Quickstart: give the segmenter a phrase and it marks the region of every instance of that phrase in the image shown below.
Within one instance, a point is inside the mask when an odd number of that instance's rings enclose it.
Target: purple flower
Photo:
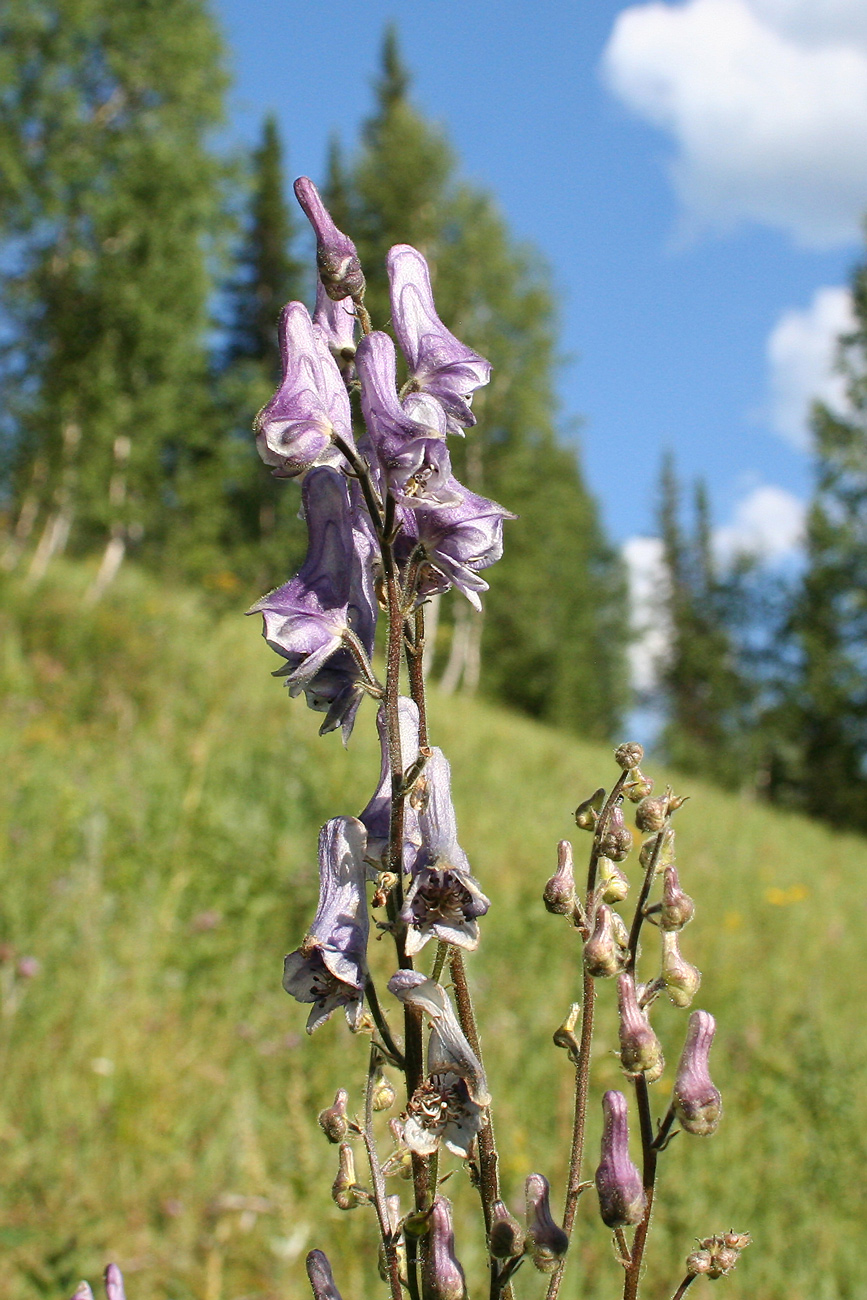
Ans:
[[[334,433],[351,444],[351,413],[347,391],[336,363],[323,339],[316,334],[306,307],[299,302],[291,302],[283,308],[278,326],[283,373],[279,389],[257,415],[254,424],[259,453],[264,462],[273,467],[277,477],[295,477],[314,464],[339,463],[343,457],[331,441]]]
[[[502,521],[516,517],[495,502],[472,493],[452,479],[449,486],[459,494],[459,501],[453,505],[434,506],[423,502],[414,510],[400,509],[402,528],[395,545],[399,561],[403,565],[414,551],[419,550],[422,558],[418,591],[422,598],[447,591],[452,585],[462,592],[477,610],[482,610],[479,593],[488,589],[488,584],[479,575],[479,571],[495,563],[502,555]]]
[[[399,917],[407,926],[406,953],[414,956],[432,937],[471,950],[479,944],[478,917],[486,914],[490,905],[470,871],[466,854],[458,843],[456,821],[450,790],[450,767],[442,751],[435,747],[418,783],[423,793],[423,804],[417,816],[421,843],[411,868],[412,879]]]
[[[412,507],[423,501],[437,505],[457,504],[463,491],[452,477],[450,458],[445,443],[445,417],[438,407],[439,421],[432,425],[420,422],[408,416],[399,403],[396,390],[396,359],[394,345],[385,333],[373,331],[360,341],[356,355],[356,364],[361,386],[361,404],[369,439],[389,487],[402,504]]]
[[[367,859],[379,870],[385,866],[390,837],[391,807],[391,779],[385,706],[381,705],[377,713],[377,725],[381,748],[381,765],[380,780],[376,791],[359,817],[367,829]],[[399,696],[398,704],[401,756],[401,765],[403,772],[416,760],[418,753],[419,714],[417,704],[407,697]],[[409,797],[404,804],[404,866],[406,870],[422,841],[413,799]]]
[[[424,1011],[432,1023],[428,1046],[426,1079],[409,1100],[403,1137],[407,1146],[418,1154],[431,1155],[442,1142],[454,1153],[466,1156],[481,1125],[483,1108],[490,1103],[484,1072],[461,1029],[445,990],[438,984],[416,971],[400,970],[389,981],[389,990],[403,1002]]]
[[[550,1208],[550,1187],[547,1179],[542,1174],[532,1173],[526,1179],[525,1185],[527,1236],[535,1267],[542,1272],[552,1272],[568,1249],[569,1238],[562,1228],[554,1221]]]
[[[331,1267],[327,1256],[321,1250],[311,1250],[306,1257],[306,1267],[313,1294],[315,1300],[342,1300],[334,1281]]]
[[[355,338],[357,318],[351,299],[333,300],[327,295],[322,282],[317,280],[316,301],[312,319],[314,335],[327,349],[334,360],[345,382],[354,378]]]
[[[287,583],[259,600],[249,611],[263,613],[265,640],[288,664],[275,675],[287,676],[291,696],[305,690],[310,707],[327,713],[322,733],[342,725],[347,739],[361,698],[361,669],[345,646],[348,638],[354,636],[369,659],[373,649],[376,617],[371,564],[372,540],[366,519],[352,509],[344,476],[329,467],[319,467],[306,474],[302,490],[303,511],[308,527],[308,552],[300,572]]]
[[[418,251],[407,245],[397,245],[390,250],[387,259],[394,327],[402,350],[409,364],[410,376],[407,392],[435,399],[446,413],[448,432],[458,433],[476,423],[470,407],[472,392],[489,381],[491,366],[487,361],[457,339],[444,326],[436,313],[427,262]],[[413,415],[420,409],[407,396],[404,403]]]
[[[721,1092],[714,1086],[709,1073],[709,1055],[716,1029],[714,1017],[704,1010],[696,1010],[690,1015],[686,1039],[678,1067],[673,1092],[673,1104],[675,1112],[684,1130],[694,1135],[707,1136],[714,1133],[719,1124],[722,1112]]]
[[[107,1300],[126,1300],[123,1277],[120,1269],[116,1264],[110,1263],[105,1270],[104,1283]]]
[[[283,988],[299,1002],[313,1004],[307,1023],[307,1032],[312,1033],[339,1007],[343,1005],[350,1028],[357,1029],[362,1014],[369,922],[365,889],[365,868],[366,832],[361,822],[354,818],[338,817],[326,823],[319,835],[320,896],[314,921],[300,948],[287,956],[284,962]]]
[[[427,1246],[422,1265],[422,1291],[427,1300],[465,1300],[467,1294],[464,1271],[456,1256],[452,1220],[451,1203],[443,1196],[437,1194],[431,1212]]]
[[[317,243],[317,266],[320,278],[329,297],[335,300],[358,297],[363,293],[365,281],[355,246],[349,238],[338,230],[322,201],[316,187],[308,177],[300,177],[294,183],[294,190],[298,201],[314,229]]]
[[[605,1093],[602,1100],[604,1123],[600,1162],[595,1174],[595,1180],[603,1222],[610,1228],[639,1224],[644,1214],[646,1199],[640,1172],[630,1159],[628,1145],[628,1111],[626,1098],[621,1092],[610,1090]]]

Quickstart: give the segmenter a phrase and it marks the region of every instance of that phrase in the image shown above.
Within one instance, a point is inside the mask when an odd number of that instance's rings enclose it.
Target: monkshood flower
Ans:
[[[348,638],[355,637],[368,658],[372,655],[376,617],[370,561],[373,544],[369,528],[351,506],[346,480],[338,471],[320,466],[306,474],[302,490],[302,506],[308,529],[308,551],[298,575],[257,602],[248,613],[262,612],[264,623],[263,634],[269,646],[288,661],[275,675],[286,676],[291,696],[305,690],[309,706],[327,714],[321,729],[323,733],[343,725],[345,740],[350,734],[361,696],[362,670],[345,646]]]
[[[385,705],[380,705],[376,719],[381,748],[381,767],[379,784],[376,791],[359,817],[367,829],[367,859],[375,874],[386,866],[390,837],[391,805],[391,778]],[[398,707],[402,771],[406,771],[418,756],[419,713],[417,705],[409,697],[399,696]],[[404,804],[404,835],[403,858],[404,870],[409,870],[421,844],[421,835],[415,801],[410,798]]]
[[[601,1217],[607,1226],[613,1228],[638,1224],[644,1215],[646,1200],[641,1174],[629,1157],[628,1140],[628,1108],[625,1096],[620,1092],[611,1090],[605,1093],[602,1100],[604,1121],[600,1162],[595,1174],[595,1182],[598,1195]]]
[[[291,302],[282,309],[279,326],[279,339],[283,373],[279,389],[255,417],[254,427],[259,455],[278,477],[294,477],[315,464],[337,464],[343,457],[331,440],[335,434],[352,445],[350,405],[345,383],[327,345],[315,331],[306,307],[299,302]]]
[[[283,988],[299,1002],[313,1004],[307,1023],[307,1032],[311,1033],[328,1019],[334,1010],[343,1006],[351,1029],[357,1029],[362,1015],[369,922],[365,886],[366,830],[356,818],[338,817],[326,823],[319,835],[320,896],[314,921],[300,948],[287,956],[284,962]]]
[[[339,231],[323,203],[315,185],[308,177],[300,177],[294,183],[294,191],[301,207],[313,227],[317,243],[317,267],[321,281],[329,297],[335,300],[360,297],[364,290],[365,281],[355,245],[346,235]]]
[[[316,299],[312,320],[314,334],[334,359],[345,383],[354,378],[355,338],[357,318],[350,298],[335,301],[328,296],[322,283],[317,280]]]
[[[423,1010],[431,1021],[426,1079],[409,1100],[403,1135],[406,1145],[419,1155],[431,1155],[442,1143],[453,1153],[466,1157],[481,1126],[482,1110],[490,1101],[484,1071],[463,1034],[445,990],[420,972],[400,969],[389,982],[389,990],[403,1002]]]
[[[439,422],[432,425],[415,420],[405,413],[398,400],[396,388],[396,356],[393,342],[386,334],[374,330],[360,341],[356,354],[356,366],[361,385],[361,406],[369,439],[388,486],[401,504],[412,507],[422,502],[438,505],[458,504],[462,490],[452,476],[450,459],[445,442],[445,417],[438,408]]]
[[[621,1064],[627,1076],[632,1078],[643,1075],[647,1083],[655,1082],[661,1075],[664,1069],[664,1060],[660,1043],[644,1010],[640,1007],[634,978],[631,974],[624,972],[618,976],[618,1007],[620,1019],[619,1030]]]
[[[414,553],[420,560],[418,592],[420,598],[443,593],[453,586],[462,592],[477,610],[481,610],[480,593],[488,589],[488,584],[478,573],[498,561],[503,551],[502,532],[503,520],[516,517],[495,502],[472,493],[453,479],[448,486],[461,494],[455,505],[436,506],[423,502],[414,509],[400,508],[402,528],[396,543],[397,561],[403,566]]]
[[[694,1135],[707,1136],[714,1133],[719,1124],[722,1111],[722,1098],[710,1077],[708,1062],[716,1026],[713,1016],[704,1010],[697,1010],[690,1015],[686,1039],[678,1067],[673,1092],[673,1108],[684,1130]]]
[[[334,1282],[331,1265],[323,1251],[317,1250],[311,1250],[306,1257],[306,1267],[313,1294],[315,1300],[341,1300],[340,1294]]]
[[[422,1265],[422,1290],[426,1300],[465,1300],[467,1292],[464,1271],[456,1256],[452,1220],[451,1203],[443,1196],[437,1194],[431,1211],[427,1245]]]
[[[470,950],[475,949],[479,941],[478,918],[489,910],[490,904],[470,872],[467,856],[458,843],[456,821],[451,795],[449,763],[440,749],[434,748],[419,781],[424,784],[425,804],[417,815],[421,844],[411,868],[412,879],[399,918],[408,927],[405,943],[407,955],[415,955],[432,938]]]
[[[550,1208],[550,1187],[547,1179],[542,1174],[532,1173],[527,1177],[525,1185],[527,1236],[535,1266],[541,1272],[552,1272],[568,1249],[569,1239],[561,1227],[554,1221]]]
[[[104,1283],[107,1300],[125,1300],[125,1290],[123,1277],[121,1271],[116,1264],[110,1263],[105,1270]]]
[[[436,313],[427,262],[418,251],[407,245],[397,245],[390,250],[387,258],[393,322],[399,343],[409,366],[409,382],[403,399],[406,411],[417,419],[432,408],[431,398],[445,411],[449,433],[462,433],[462,426],[470,427],[477,423],[469,405],[473,391],[489,382],[491,364],[457,339],[444,326]]]

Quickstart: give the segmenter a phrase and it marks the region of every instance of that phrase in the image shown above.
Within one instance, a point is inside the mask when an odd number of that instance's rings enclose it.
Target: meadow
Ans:
[[[58,564],[36,591],[3,579],[0,650],[0,829],[5,867],[0,905],[0,1300],[69,1296],[82,1276],[95,1283],[109,1258],[121,1264],[131,1300],[232,1300],[309,1296],[302,1260],[312,1246],[328,1251],[344,1300],[382,1295],[370,1212],[340,1212],[328,1197],[337,1162],[315,1122],[339,1085],[360,1089],[367,1053],[338,1016],[308,1040],[304,1011],[280,989],[283,954],[298,945],[316,905],[316,831],[327,818],[364,807],[380,769],[371,705],[365,703],[349,748],[317,734],[318,719],[268,675],[277,662],[258,636],[258,620],[127,569],[96,608],[82,604],[89,573]],[[705,974],[696,1004],[712,1011],[720,1025],[710,1064],[726,1105],[720,1132],[708,1141],[680,1135],[665,1154],[643,1295],[650,1300],[671,1296],[694,1238],[732,1227],[755,1237],[735,1274],[713,1285],[726,1300],[851,1300],[863,1295],[863,1192],[867,1167],[867,1045],[862,1028],[866,844],[692,780],[686,772],[670,779],[690,800],[676,816],[681,880],[698,905],[682,950]],[[492,906],[478,952],[470,958],[508,1200],[520,1206],[524,1176],[533,1169],[548,1175],[559,1207],[568,1157],[572,1070],[550,1037],[580,989],[580,951],[569,923],[546,914],[539,898],[564,836],[585,851],[571,814],[577,802],[618,775],[610,752],[477,701],[432,696],[432,737],[451,759],[461,840]],[[583,1198],[563,1297],[608,1300],[619,1293],[619,1271],[592,1193]],[[590,1170],[597,1159],[601,1090],[619,1086],[613,987],[602,987],[591,1115]],[[476,1199],[458,1162],[446,1189],[457,1205],[458,1245],[474,1297],[483,1293],[480,1242],[461,1234],[461,1215]],[[666,1005],[655,1020],[672,1067],[680,1050],[686,1014]],[[545,1281],[528,1267],[518,1277],[519,1296],[541,1297]],[[387,976],[391,954],[375,943],[373,960]],[[650,761],[644,767],[661,784],[668,777]]]

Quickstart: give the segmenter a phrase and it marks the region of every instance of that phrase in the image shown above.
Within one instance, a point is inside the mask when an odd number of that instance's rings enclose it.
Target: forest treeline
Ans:
[[[249,425],[280,376],[275,327],[281,305],[291,299],[313,300],[308,238],[286,198],[289,162],[272,116],[246,159],[215,147],[228,84],[220,35],[205,1],[7,0],[0,19],[0,404],[2,564],[36,582],[59,554],[94,558],[93,600],[128,560],[238,600],[276,585],[297,567],[304,542],[294,485],[273,478],[256,456]],[[558,307],[550,273],[536,251],[514,240],[491,195],[464,181],[448,139],[416,109],[395,33],[386,32],[372,112],[350,149],[335,139],[320,184],[339,226],[355,238],[368,276],[367,302],[377,328],[390,325],[383,259],[391,243],[411,242],[429,259],[439,311],[451,329],[495,364],[493,381],[476,399],[477,428],[451,451],[460,481],[516,511],[482,619],[455,599],[440,602],[432,672],[447,688],[480,689],[527,713],[589,737],[611,738],[631,705],[626,655],[630,635],[625,570],[584,481],[576,441],[565,433],[556,398]],[[685,526],[674,467],[664,469],[659,516],[667,576],[657,601],[669,631],[654,702],[662,709],[661,747],[676,764],[793,805],[842,825],[867,826],[867,272],[854,277],[858,330],[843,346],[852,418],[815,408],[815,482],[803,569],[783,582],[746,560],[721,571],[714,557],[706,501],[699,485],[694,523]]]

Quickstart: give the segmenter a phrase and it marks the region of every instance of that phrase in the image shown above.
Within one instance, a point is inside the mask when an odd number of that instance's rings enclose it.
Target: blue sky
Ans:
[[[681,4],[561,0],[531,5],[489,0],[387,3],[376,0],[351,8],[278,0],[215,0],[235,74],[229,134],[240,143],[255,140],[265,111],[278,112],[292,173],[322,177],[327,139],[335,131],[349,149],[370,106],[383,28],[396,19],[417,105],[446,129],[468,178],[493,190],[516,235],[534,241],[554,268],[562,305],[564,427],[579,418],[582,462],[611,536],[627,546],[638,572],[652,568],[654,549],[636,539],[653,532],[660,460],[671,449],[683,479],[707,479],[721,548],[752,544],[776,555],[795,545],[811,474],[804,414],[810,392],[842,400],[829,366],[831,340],[848,321],[847,279],[861,255],[860,221],[867,206],[867,7],[862,0],[689,0]]]

